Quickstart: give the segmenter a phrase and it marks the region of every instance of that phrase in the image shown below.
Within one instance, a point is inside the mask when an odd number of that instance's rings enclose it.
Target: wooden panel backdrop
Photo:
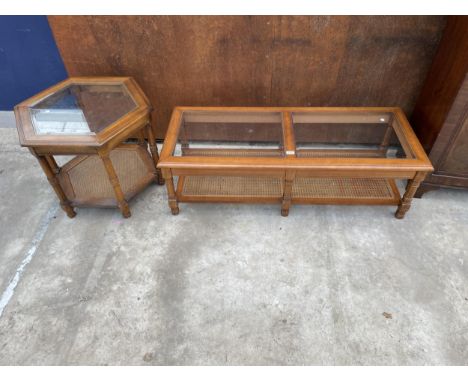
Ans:
[[[155,115],[158,125],[158,138],[163,138],[173,107],[177,105],[272,106],[400,106],[410,115],[423,83],[445,24],[445,18],[439,16],[188,16],[49,16],[49,21],[69,75],[129,75],[135,78],[149,97],[156,109]]]

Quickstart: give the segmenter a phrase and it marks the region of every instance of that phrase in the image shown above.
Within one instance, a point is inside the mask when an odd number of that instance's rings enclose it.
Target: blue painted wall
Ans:
[[[16,104],[59,81],[64,79],[68,76],[56,45],[46,16],[0,16],[0,110],[12,110]]]

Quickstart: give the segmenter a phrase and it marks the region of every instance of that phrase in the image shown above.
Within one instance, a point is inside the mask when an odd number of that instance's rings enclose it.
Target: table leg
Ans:
[[[384,157],[386,156],[390,141],[392,135],[394,130],[393,127],[393,123],[394,117],[392,113],[389,118],[387,127],[386,129],[381,144],[380,142],[379,150]]]
[[[155,168],[155,177],[157,184],[162,185],[164,184],[164,179],[161,173],[161,171],[157,166],[159,159],[158,151],[154,134],[153,130],[151,125],[148,125],[147,128],[148,137],[148,141]]]
[[[409,209],[411,205],[411,202],[421,182],[425,177],[426,173],[421,172],[417,172],[414,178],[409,180],[407,185],[406,190],[396,212],[395,217],[399,219],[403,219],[406,213]]]
[[[292,193],[292,188],[295,176],[295,174],[296,173],[287,171],[285,175],[284,187],[283,192],[283,197],[281,211],[281,215],[285,217],[289,216],[289,211],[291,203]]]
[[[183,122],[179,132],[179,138],[181,146],[181,155],[184,156],[185,156],[190,146],[189,145],[189,141],[187,138],[185,123]]]
[[[121,211],[124,218],[130,218],[131,214],[127,201],[125,199],[124,194],[121,188],[119,180],[111,160],[108,153],[103,154],[99,154],[103,162],[111,184],[114,190],[118,205]]]
[[[384,137],[379,147],[379,150],[382,154],[382,156],[386,157],[388,149],[391,136],[393,130],[392,126],[389,125],[386,130]]]
[[[141,130],[135,135],[137,136],[138,144],[145,149],[148,150],[148,144],[147,144],[145,135],[143,130]]]
[[[179,210],[177,198],[174,186],[172,174],[170,170],[165,170],[164,169],[163,174],[165,180],[168,196],[168,203],[170,208],[173,215],[177,215],[179,214]]]
[[[60,201],[61,208],[64,210],[69,218],[72,218],[76,216],[76,213],[71,205],[70,201],[67,199],[66,195],[61,186],[57,177],[59,170],[57,165],[51,156],[42,156],[34,154],[38,160],[41,167],[46,175],[48,180],[55,192]],[[55,169],[51,165],[55,165]],[[49,159],[52,158],[53,162]]]
[[[54,155],[45,155],[45,157],[50,167],[55,174],[58,175],[60,171],[60,168],[56,162],[53,156]]]

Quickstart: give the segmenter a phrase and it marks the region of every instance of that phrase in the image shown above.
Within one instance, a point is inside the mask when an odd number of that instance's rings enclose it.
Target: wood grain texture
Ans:
[[[431,160],[434,165],[435,171],[424,180],[415,196],[421,197],[423,193],[441,187],[468,188],[468,43],[468,16],[448,16],[445,30],[413,115],[412,123]]]
[[[445,17],[432,16],[159,16],[49,16],[49,21],[69,75],[126,75],[135,77],[155,108],[154,116],[157,127],[157,138],[163,138],[173,109],[176,105],[231,106],[400,106],[407,113],[411,113],[433,57],[445,23]]]
[[[72,77],[47,89],[15,106],[15,117],[21,146],[29,147],[31,153],[36,157],[59,199],[62,208],[71,219],[75,216],[74,206],[83,205],[108,206],[117,205],[126,219],[131,215],[127,201],[151,182],[163,183],[159,176],[161,172],[156,167],[159,158],[151,124],[151,104],[131,77]],[[82,109],[90,108],[92,112],[84,112],[88,121],[95,125],[109,124],[94,134],[38,134],[33,125],[31,114],[38,101],[45,99],[55,99],[59,93],[73,86],[74,92],[86,87],[90,93],[106,88],[105,97],[76,97]],[[133,110],[121,102],[110,102],[115,98],[108,92],[124,86],[135,103]],[[78,155],[62,167],[57,165],[53,155]],[[104,195],[111,184],[115,198]],[[101,157],[103,166],[96,165],[96,156]],[[148,145],[145,140],[145,131],[147,131],[151,155],[148,151]],[[111,158],[113,154],[119,165],[115,167]],[[131,140],[137,140],[138,144],[130,144]],[[116,147],[124,157],[115,152]],[[121,111],[122,106],[124,111],[131,110],[125,114]],[[126,187],[122,188],[121,181]]]
[[[329,204],[400,204],[395,217],[402,219],[410,207],[412,199],[422,179],[433,167],[400,108],[280,108],[212,107],[176,107],[168,129],[167,135],[158,165],[165,179],[168,193],[168,203],[173,214],[179,214],[178,202],[228,202],[251,203],[281,203],[281,216],[288,216],[291,205],[298,203]],[[403,158],[388,158],[383,156],[380,146],[374,150],[375,155],[357,156],[339,155],[339,146],[335,150],[336,157],[298,155],[294,138],[293,113],[301,113],[300,121],[323,121],[325,117],[341,121],[348,119],[359,123],[359,115],[363,121],[372,122],[376,116],[385,115],[399,138],[407,157]],[[182,150],[176,153],[177,138],[186,135],[181,128],[187,121],[200,121],[217,126],[222,122],[238,120],[241,125],[246,124],[255,129],[269,123],[276,112],[281,113],[284,144],[278,149],[258,146],[247,149],[211,147],[194,148],[184,139],[180,139]],[[410,179],[403,200],[401,200],[393,179]],[[173,176],[180,177],[175,191]],[[257,123],[249,123],[249,115]],[[238,126],[230,126],[234,130],[238,130]],[[282,155],[270,155],[279,151]],[[226,134],[228,142],[232,135]],[[252,149],[254,156],[247,152]],[[362,153],[371,150],[358,150]]]
[[[449,16],[445,30],[433,62],[416,105],[411,122],[421,142],[427,151],[431,149],[441,130],[453,106],[454,101],[468,71],[468,16]]]

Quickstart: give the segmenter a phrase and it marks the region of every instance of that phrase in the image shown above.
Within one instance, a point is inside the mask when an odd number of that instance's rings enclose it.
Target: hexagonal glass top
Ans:
[[[31,117],[35,132],[39,135],[92,135],[98,133],[137,107],[136,103],[123,84],[72,84],[41,100],[30,108]]]

